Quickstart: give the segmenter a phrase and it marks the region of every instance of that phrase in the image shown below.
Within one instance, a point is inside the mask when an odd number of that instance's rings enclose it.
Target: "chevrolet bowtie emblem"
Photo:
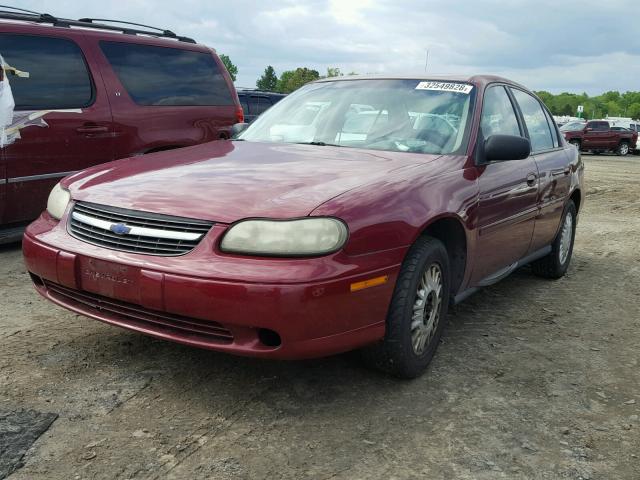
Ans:
[[[127,234],[131,231],[131,227],[129,227],[126,225],[122,223],[118,223],[116,224],[112,224],[110,227],[110,231],[118,235],[123,235]]]

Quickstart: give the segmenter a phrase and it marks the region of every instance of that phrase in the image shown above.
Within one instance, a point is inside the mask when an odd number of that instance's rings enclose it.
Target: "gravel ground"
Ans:
[[[352,355],[291,363],[243,359],[162,342],[79,317],[40,299],[31,287],[17,246],[0,247],[0,412],[29,411],[58,414],[57,420],[34,444],[10,479],[250,479],[355,479],[362,478],[499,479],[640,479],[640,354],[640,157],[585,156],[588,198],[580,217],[573,260],[567,277],[555,282],[539,279],[523,269],[501,283],[477,293],[451,312],[443,341],[428,373],[416,381],[401,382],[364,369]]]

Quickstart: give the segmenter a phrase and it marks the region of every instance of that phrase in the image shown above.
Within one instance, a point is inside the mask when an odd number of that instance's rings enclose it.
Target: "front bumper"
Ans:
[[[158,257],[113,251],[87,244],[70,236],[64,229],[65,219],[57,223],[45,213],[28,228],[23,240],[24,259],[38,292],[49,300],[70,310],[101,321],[160,338],[188,345],[241,355],[287,359],[312,358],[351,350],[378,340],[384,336],[386,315],[405,249],[349,257],[343,253],[313,259],[262,259],[225,255],[215,251],[216,239],[225,231],[213,229],[195,250],[183,257]],[[389,277],[385,284],[354,292],[349,288],[353,283],[384,275]]]

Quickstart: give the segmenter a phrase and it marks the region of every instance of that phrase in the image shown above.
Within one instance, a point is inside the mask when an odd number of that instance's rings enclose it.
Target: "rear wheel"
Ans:
[[[572,254],[575,234],[577,215],[576,209],[573,201],[570,199],[565,208],[560,229],[552,245],[552,250],[550,254],[536,261],[531,264],[533,272],[537,275],[546,278],[556,279],[564,276],[569,266]]]
[[[618,147],[616,151],[616,153],[620,156],[625,156],[629,153],[630,149],[629,148],[629,144],[626,142],[621,142]]]
[[[401,378],[415,378],[423,373],[432,359],[439,342],[444,327],[449,298],[449,264],[446,249],[440,241],[431,237],[425,236],[419,238],[410,250],[401,268],[387,317],[385,337],[380,343],[362,350],[365,361],[371,366]]]

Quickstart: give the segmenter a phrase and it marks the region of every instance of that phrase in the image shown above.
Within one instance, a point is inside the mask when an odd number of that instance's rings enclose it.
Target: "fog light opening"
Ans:
[[[278,333],[272,330],[266,329],[258,329],[258,337],[261,343],[269,347],[277,347],[281,345],[281,339]]]
[[[29,273],[29,274],[32,280],[35,285],[40,287],[44,286],[44,284],[41,278],[38,276],[30,272]]]

